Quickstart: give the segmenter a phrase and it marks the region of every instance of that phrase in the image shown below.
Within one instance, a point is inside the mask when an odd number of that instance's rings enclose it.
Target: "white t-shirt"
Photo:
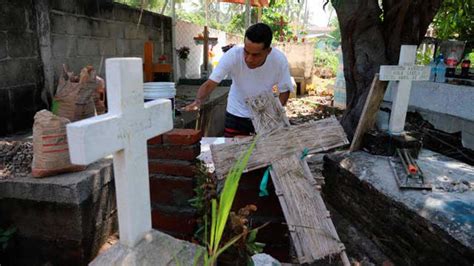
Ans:
[[[236,46],[225,52],[218,64],[211,74],[209,79],[219,84],[229,73],[232,80],[232,84],[230,88],[227,105],[227,112],[236,116],[248,118],[252,116],[245,102],[245,98],[256,96],[266,92],[271,92],[274,85],[278,87],[279,92],[293,91],[293,85],[292,85],[288,62],[284,54],[276,48],[272,48],[263,65],[254,69],[249,69],[244,60],[244,48],[241,46]]]

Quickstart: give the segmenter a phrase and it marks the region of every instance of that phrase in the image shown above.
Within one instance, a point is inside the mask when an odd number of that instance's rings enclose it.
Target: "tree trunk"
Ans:
[[[341,122],[349,138],[352,139],[354,133],[367,97],[374,74],[379,72],[380,65],[387,64],[397,64],[401,44],[408,44],[418,45],[422,40],[428,27],[441,4],[442,0],[383,0],[381,8],[377,0],[331,0],[338,16],[341,33],[341,43],[343,54],[344,72],[346,83],[347,99],[346,103],[347,107]]]

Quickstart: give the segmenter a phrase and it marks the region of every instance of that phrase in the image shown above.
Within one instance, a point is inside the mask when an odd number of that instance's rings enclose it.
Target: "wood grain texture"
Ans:
[[[276,97],[271,93],[265,93],[254,97],[246,99],[246,103],[250,110],[252,114],[252,122],[254,126],[256,132],[261,136],[265,135],[279,128],[288,127],[290,126],[289,119],[287,118],[285,110],[281,104],[278,97]]]
[[[379,74],[375,74],[375,76],[373,80],[358,124],[350,147],[350,152],[360,149],[362,142],[364,134],[369,130],[373,128],[376,118],[379,109],[383,99],[387,85],[387,82],[381,81],[379,79]]]
[[[336,118],[332,117],[326,119],[289,127],[280,128],[264,136],[259,137],[254,150],[249,160],[246,171],[257,169],[270,165],[272,162],[291,155],[295,153],[301,153],[306,147],[310,154],[328,150],[345,145],[349,143],[344,131]],[[252,142],[254,138],[248,138],[238,143],[211,145],[211,151],[217,174],[220,180],[226,175],[240,154],[246,151]]]
[[[299,263],[311,263],[332,254],[339,254],[344,250],[344,246],[340,240],[320,193],[317,188],[317,184],[311,173],[306,161],[300,159],[300,155],[294,154],[294,155],[283,158],[272,163],[271,177],[289,228],[297,254]]]

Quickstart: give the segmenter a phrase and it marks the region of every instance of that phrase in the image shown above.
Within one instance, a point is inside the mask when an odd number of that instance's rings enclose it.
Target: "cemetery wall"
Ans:
[[[82,67],[89,64],[94,66],[102,76],[105,76],[105,59],[111,57],[143,57],[143,49],[145,41],[151,40],[154,44],[154,58],[157,63],[159,55],[164,54],[170,61],[172,57],[171,38],[171,18],[146,11],[140,17],[140,10],[109,1],[88,1],[71,0],[67,1],[52,1],[50,9],[51,41],[52,58],[51,63],[54,67],[54,78],[56,82],[62,63],[67,64],[72,70],[79,72]]]
[[[41,99],[50,102],[62,70],[62,64],[67,64],[70,70],[78,73],[83,66],[90,65],[97,69],[100,76],[105,77],[105,59],[111,57],[143,57],[143,46],[146,40],[154,41],[154,60],[157,61],[159,56],[163,54],[168,58],[167,62],[172,63],[171,26],[171,18],[146,11],[140,16],[140,10],[106,0],[96,1],[64,0],[55,0],[21,1],[7,0],[0,10],[0,136],[17,133],[23,130],[31,130],[35,112],[47,106]]]
[[[41,99],[40,95],[43,84],[42,69],[42,65],[38,48],[38,37],[36,33],[36,19],[34,10],[31,8],[33,1],[29,0],[22,1],[12,0],[3,1],[0,10],[0,136],[19,131],[31,128],[35,112],[42,107]]]

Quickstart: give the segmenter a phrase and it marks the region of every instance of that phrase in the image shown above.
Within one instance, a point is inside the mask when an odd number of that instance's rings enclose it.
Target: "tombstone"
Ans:
[[[120,238],[120,242],[126,246],[133,247],[151,228],[151,216],[149,190],[147,147],[147,139],[151,138],[172,129],[171,101],[162,99],[144,103],[143,90],[143,79],[142,60],[138,58],[115,58],[106,60],[107,88],[109,113],[66,125],[71,159],[71,163],[83,165],[89,164],[113,153],[115,183],[116,187]]]
[[[394,86],[395,96],[394,94],[391,113],[389,124],[389,133],[393,135],[400,135],[403,133],[412,83],[415,80],[429,80],[430,71],[430,67],[426,66],[415,66],[417,45],[402,45],[401,48],[399,60],[399,65],[397,66],[384,65],[380,67],[380,80],[385,81],[399,81],[398,86]]]

